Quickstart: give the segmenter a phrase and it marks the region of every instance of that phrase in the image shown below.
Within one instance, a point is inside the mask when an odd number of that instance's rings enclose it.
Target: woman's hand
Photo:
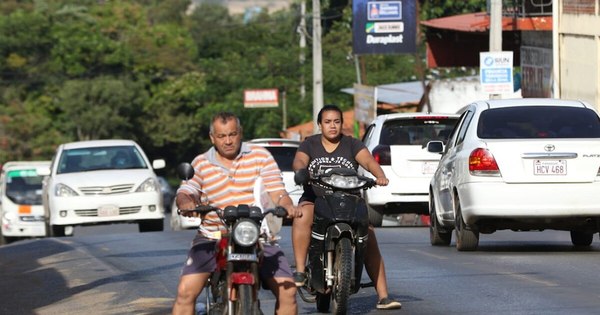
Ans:
[[[378,177],[377,179],[376,177],[376,181],[375,179],[377,185],[382,186],[387,186],[389,184],[389,180],[385,177]]]

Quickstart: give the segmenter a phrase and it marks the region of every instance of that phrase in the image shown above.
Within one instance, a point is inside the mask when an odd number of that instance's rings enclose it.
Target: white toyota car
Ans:
[[[457,127],[445,146],[441,141],[433,141],[428,144],[428,151],[442,153],[441,160],[430,184],[429,205],[431,218],[430,237],[432,245],[450,245],[453,229],[456,236],[456,248],[461,251],[475,250],[479,245],[480,234],[486,234],[505,229],[516,231],[535,231],[547,229],[569,231],[572,243],[578,246],[591,246],[594,234],[600,231],[600,119],[595,109],[585,102],[553,99],[507,99],[479,101],[468,105],[460,111],[461,117]]]
[[[141,147],[132,140],[95,140],[67,143],[59,146],[52,161],[50,175],[45,179],[43,187],[43,202],[48,222],[48,231],[51,236],[59,236],[72,235],[74,226],[119,223],[138,223],[140,232],[163,231],[164,209],[160,185],[153,170],[165,167],[165,161],[161,159],[150,162]]]
[[[368,127],[363,138],[363,142],[381,166],[390,182],[388,186],[377,186],[365,191],[364,196],[368,206],[370,223],[376,226],[381,226],[384,215],[405,213],[428,214],[428,186],[440,158],[439,154],[427,152],[426,144],[431,140],[440,140],[445,141],[458,120],[459,115],[449,114],[419,113],[414,112],[379,115]],[[372,177],[372,175],[359,167],[359,173]]]

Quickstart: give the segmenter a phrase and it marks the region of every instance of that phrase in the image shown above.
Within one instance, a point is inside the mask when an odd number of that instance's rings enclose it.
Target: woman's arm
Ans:
[[[301,169],[305,169],[308,167],[309,161],[309,157],[306,153],[299,151],[297,151],[294,158],[292,166],[293,170],[296,171]]]
[[[386,176],[383,170],[379,164],[374,158],[368,150],[369,149],[363,148],[365,149],[360,150],[356,156],[356,160],[359,164],[361,166],[366,170],[370,172],[374,177],[375,175],[377,185],[384,186],[388,185],[389,181]]]

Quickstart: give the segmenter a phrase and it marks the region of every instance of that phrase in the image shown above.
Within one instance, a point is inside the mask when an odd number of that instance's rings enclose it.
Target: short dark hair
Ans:
[[[337,111],[340,115],[342,124],[343,122],[343,113],[340,108],[336,105],[332,104],[326,104],[328,105],[324,105],[319,112],[317,118],[317,122],[320,123],[321,123],[322,119],[322,114],[327,111]]]
[[[237,124],[238,129],[241,130],[241,124],[239,118],[234,114],[230,112],[220,112],[213,116],[210,126],[210,134],[214,134],[214,123],[218,121],[219,121],[224,124],[231,120],[235,120]]]

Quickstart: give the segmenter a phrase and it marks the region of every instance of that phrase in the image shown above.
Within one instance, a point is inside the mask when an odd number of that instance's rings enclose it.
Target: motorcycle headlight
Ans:
[[[245,221],[238,221],[234,227],[233,236],[235,243],[241,246],[249,246],[257,242],[259,235],[259,229],[257,225],[253,222],[244,220]]]
[[[367,181],[359,179],[357,176],[345,176],[337,174],[333,174],[322,179],[326,184],[327,184],[340,189],[355,189],[364,186]]]

